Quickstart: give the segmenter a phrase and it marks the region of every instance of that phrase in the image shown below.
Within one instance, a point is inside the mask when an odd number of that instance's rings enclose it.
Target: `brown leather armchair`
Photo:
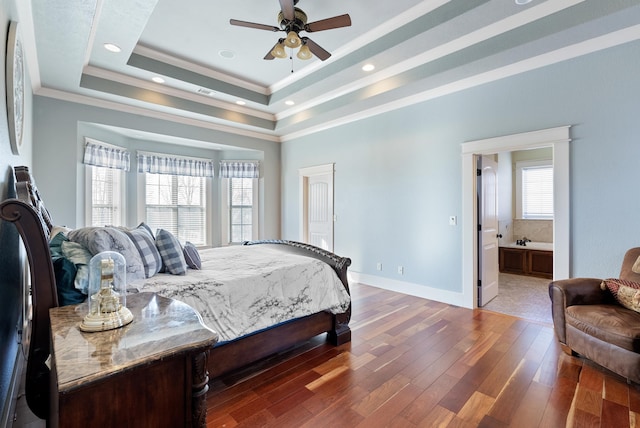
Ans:
[[[552,313],[555,333],[565,352],[574,355],[579,354],[616,373],[636,383],[640,383],[640,313],[626,308],[619,304],[608,290],[602,290],[600,286],[602,280],[593,278],[573,278],[571,279],[554,281],[549,284],[549,292],[552,304]],[[619,278],[640,283],[640,274],[633,272],[632,267],[640,255],[640,246],[626,251]]]

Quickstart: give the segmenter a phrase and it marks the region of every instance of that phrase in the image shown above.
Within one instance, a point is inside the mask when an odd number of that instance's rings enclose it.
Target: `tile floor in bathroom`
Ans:
[[[548,285],[552,280],[527,276],[504,273],[499,273],[499,295],[481,309],[484,309],[516,316],[529,320],[536,321],[552,325],[551,307],[551,302],[548,293]]]

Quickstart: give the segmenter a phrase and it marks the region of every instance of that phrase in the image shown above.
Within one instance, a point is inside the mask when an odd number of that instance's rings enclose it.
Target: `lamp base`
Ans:
[[[133,315],[129,309],[124,306],[120,306],[120,308],[116,311],[108,313],[88,314],[80,324],[79,326],[80,330],[87,332],[95,332],[109,330],[119,328],[131,323],[133,319]]]

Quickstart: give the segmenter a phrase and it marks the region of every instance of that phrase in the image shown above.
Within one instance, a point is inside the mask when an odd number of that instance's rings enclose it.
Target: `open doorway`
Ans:
[[[480,225],[478,263],[480,283],[478,290],[478,306],[489,310],[519,316],[529,320],[551,323],[547,286],[553,275],[553,154],[551,146],[479,156],[477,160],[480,171],[478,178],[478,217]],[[486,209],[488,204],[493,204],[496,208]],[[494,256],[487,257],[488,252]],[[488,279],[494,279],[494,284]]]
[[[476,161],[478,155],[485,155],[544,147],[551,147],[553,158],[553,197],[555,216],[553,231],[553,279],[569,278],[569,130],[569,126],[544,130],[468,142],[462,145],[463,202],[462,230],[463,240],[463,298],[466,306],[476,308],[478,304],[478,212]]]

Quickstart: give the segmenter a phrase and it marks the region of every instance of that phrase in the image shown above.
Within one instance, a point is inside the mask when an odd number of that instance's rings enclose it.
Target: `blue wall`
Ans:
[[[448,216],[461,216],[462,196],[460,143],[469,141],[572,124],[571,162],[571,276],[611,277],[618,274],[623,254],[629,247],[640,246],[640,224],[637,220],[640,202],[634,191],[640,176],[640,124],[638,118],[640,103],[640,43],[636,42],[543,68],[284,143],[282,149],[283,181],[283,238],[298,239],[298,169],[332,162],[336,163],[335,184],[335,252],[353,259],[351,271],[374,276],[382,283],[395,280],[455,292],[461,291],[462,238],[459,226],[448,226]],[[404,276],[397,275],[397,265],[404,265]],[[383,263],[383,271],[376,271],[377,262]]]

